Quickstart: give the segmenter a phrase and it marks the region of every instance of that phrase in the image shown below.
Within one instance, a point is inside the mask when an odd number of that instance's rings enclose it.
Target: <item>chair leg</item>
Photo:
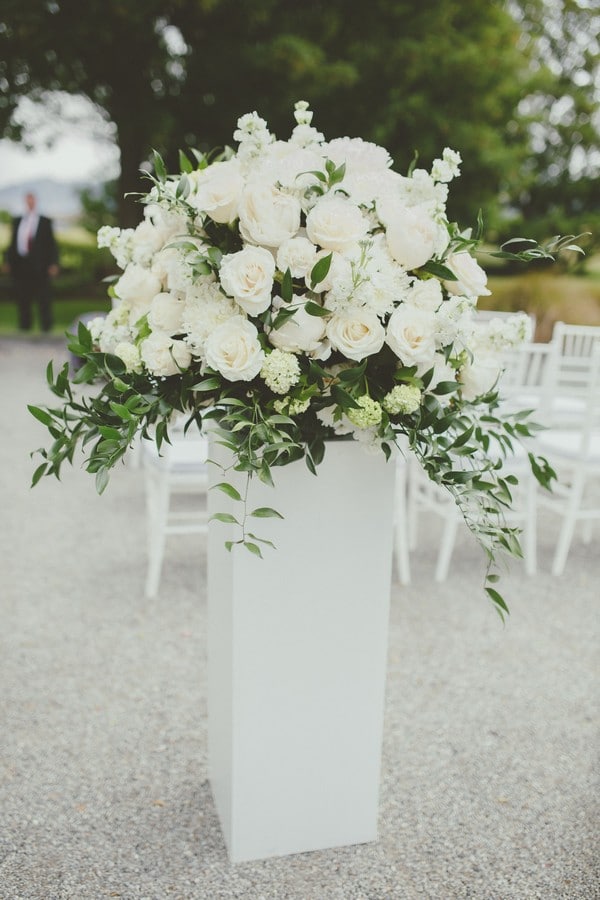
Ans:
[[[148,564],[145,588],[145,597],[152,598],[156,596],[160,582],[166,537],[166,532],[169,504],[169,491],[166,479],[162,478],[157,481],[147,475],[148,525]]]
[[[529,474],[526,479],[524,504],[525,502],[525,518],[523,532],[523,547],[525,566],[527,575],[532,576],[536,574],[537,568],[537,490],[535,478]]]
[[[445,524],[439,551],[435,574],[435,581],[440,582],[445,580],[447,576],[451,557],[454,547],[458,525],[458,517],[456,511],[452,508],[446,518]]]
[[[395,506],[395,547],[398,578],[401,584],[405,585],[410,583],[410,571],[407,499],[407,463],[398,462],[396,471]]]
[[[577,514],[580,508],[585,480],[585,476],[582,471],[578,471],[574,475],[562,525],[559,536],[552,567],[552,574],[557,577],[563,573],[573,536],[577,519]]]

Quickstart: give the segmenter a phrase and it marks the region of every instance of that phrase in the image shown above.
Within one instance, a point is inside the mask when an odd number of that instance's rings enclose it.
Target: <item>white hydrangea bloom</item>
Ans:
[[[276,394],[287,394],[291,387],[298,382],[300,375],[300,366],[295,355],[275,348],[264,360],[260,373],[267,386]]]
[[[139,349],[136,345],[129,341],[122,341],[115,346],[114,355],[118,356],[124,363],[128,373],[139,373],[142,369],[142,362]]]
[[[434,159],[432,167],[431,176],[434,181],[439,182],[448,183],[460,174],[460,165],[462,161],[460,153],[449,148],[445,148],[441,159]]]

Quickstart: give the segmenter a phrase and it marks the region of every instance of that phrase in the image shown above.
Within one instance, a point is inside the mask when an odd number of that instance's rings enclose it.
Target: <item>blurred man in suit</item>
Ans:
[[[41,330],[46,332],[50,330],[52,325],[51,296],[50,279],[58,273],[58,251],[51,220],[37,212],[36,196],[29,192],[25,197],[26,211],[23,216],[13,219],[11,241],[6,254],[6,261],[13,280],[18,309],[19,329],[30,330],[32,326],[32,314],[34,301],[39,305]]]

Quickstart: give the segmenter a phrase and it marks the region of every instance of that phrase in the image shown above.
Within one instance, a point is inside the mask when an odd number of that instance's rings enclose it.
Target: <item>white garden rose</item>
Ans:
[[[462,395],[464,400],[471,401],[493,389],[502,371],[502,362],[492,354],[487,356],[476,357],[472,360],[467,362],[459,371],[459,380],[462,385]]]
[[[444,263],[447,268],[451,270],[458,280],[445,282],[445,286],[450,294],[473,297],[490,295],[491,291],[487,287],[487,276],[485,272],[467,251],[451,254],[447,257]]]
[[[389,250],[394,259],[409,271],[421,267],[433,257],[439,237],[439,227],[425,207],[419,206],[412,207],[396,207],[386,223],[386,239]]]
[[[148,314],[148,322],[153,331],[162,331],[170,335],[180,333],[182,329],[182,316],[184,307],[184,303],[183,299],[172,293],[166,292],[161,292],[155,296],[152,300]]]
[[[305,303],[308,298],[303,295],[294,297],[289,307],[295,310],[294,315],[287,319],[281,327],[268,330],[268,336],[271,344],[281,350],[294,353],[307,353],[323,359],[321,355],[326,349],[325,342],[325,326],[323,318],[306,313]],[[282,304],[276,302],[274,306],[275,313]]]
[[[114,285],[115,294],[121,299],[137,305],[149,307],[150,303],[154,296],[160,292],[161,288],[160,280],[151,271],[136,264],[130,264]]]
[[[191,173],[187,176],[195,187],[188,199],[189,204],[200,211],[205,212],[217,223],[229,223],[237,219],[240,200],[244,184],[238,160],[233,159],[222,162],[216,162],[202,170]]]
[[[309,213],[306,220],[306,229],[308,237],[312,242],[325,249],[343,252],[350,250],[361,240],[366,236],[369,226],[359,207],[350,201],[341,197],[325,197],[314,206]]]
[[[435,318],[432,313],[403,303],[392,314],[387,326],[386,342],[404,365],[420,365],[429,366],[433,365],[435,352],[434,331]]]
[[[249,243],[275,248],[296,235],[300,227],[301,206],[297,198],[283,192],[273,185],[256,182],[247,185],[242,194],[239,209],[239,227],[242,238]]]
[[[346,358],[359,361],[378,352],[382,348],[385,338],[385,330],[377,315],[363,308],[346,310],[343,314],[333,315],[327,325],[326,332],[333,348],[342,353]]]
[[[439,308],[443,301],[443,294],[441,284],[437,278],[432,278],[427,280],[416,280],[412,285],[406,295],[407,302],[416,307],[429,311],[434,312]]]
[[[140,355],[147,370],[152,374],[158,377],[165,377],[180,374],[181,370],[186,370],[191,362],[191,353],[184,342],[173,338],[167,333],[160,331],[153,331],[140,345]]]
[[[255,326],[241,315],[236,315],[214,329],[208,338],[205,345],[205,356],[207,364],[218,372],[226,379],[230,381],[249,381],[258,375],[262,367],[265,357],[258,338],[258,332]]]
[[[225,293],[234,298],[241,308],[250,315],[257,315],[266,310],[271,305],[271,295],[275,270],[275,261],[272,254],[266,248],[251,246],[247,246],[243,250],[227,255],[222,258],[219,274],[221,284]]]
[[[314,244],[304,236],[297,236],[283,243],[279,248],[277,252],[277,266],[280,271],[284,272],[289,268],[292,278],[303,278],[310,275],[310,273],[317,260],[317,250]]]

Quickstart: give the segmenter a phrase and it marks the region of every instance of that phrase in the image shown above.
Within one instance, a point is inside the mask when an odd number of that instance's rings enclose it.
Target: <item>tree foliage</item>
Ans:
[[[49,90],[86,94],[115,126],[121,157],[120,195],[143,190],[138,169],[154,147],[175,167],[179,148],[205,149],[231,142],[231,121],[255,108],[284,139],[289,134],[293,101],[307,98],[315,112],[315,124],[330,134],[359,136],[386,145],[399,169],[407,168],[417,149],[425,167],[448,145],[460,151],[464,160],[461,196],[454,199],[449,213],[462,221],[473,221],[483,205],[487,227],[501,236],[508,206],[514,223],[520,216],[539,221],[539,237],[565,229],[555,225],[557,217],[571,216],[567,229],[576,232],[588,225],[598,134],[593,112],[597,59],[597,16],[585,7],[586,0],[490,2],[486,0],[438,0],[433,4],[416,4],[411,0],[371,0],[367,9],[336,0],[291,4],[278,0],[90,0],[84,6],[74,0],[4,0],[0,23],[0,123],[10,135],[11,116],[21,96],[40,98]],[[140,213],[134,201],[123,201],[118,215],[122,225],[134,224]]]

